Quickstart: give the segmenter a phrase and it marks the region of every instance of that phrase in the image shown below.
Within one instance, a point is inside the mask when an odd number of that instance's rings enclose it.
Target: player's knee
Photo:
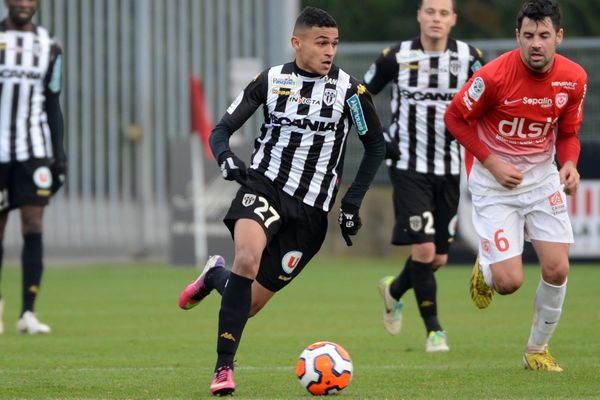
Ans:
[[[42,233],[43,226],[42,221],[42,213],[36,210],[26,209],[22,209],[21,214],[22,232],[24,235],[31,234]]]
[[[494,287],[496,292],[502,295],[506,295],[511,294],[517,291],[522,285],[522,281],[514,280],[506,280],[500,279],[498,280],[494,279]]]
[[[232,269],[236,274],[244,276],[253,280],[256,276],[260,262],[260,255],[255,253],[251,251],[247,251],[243,249],[237,249]]]
[[[557,262],[547,265],[542,268],[542,277],[544,281],[550,284],[560,286],[566,281],[569,269],[568,262]]]
[[[446,255],[436,254],[434,258],[433,265],[434,271],[436,271],[445,265],[446,265],[448,258],[448,256]]]
[[[418,244],[412,246],[411,253],[411,258],[415,261],[423,263],[428,263],[433,262],[436,256],[435,249],[435,243],[422,243]]]

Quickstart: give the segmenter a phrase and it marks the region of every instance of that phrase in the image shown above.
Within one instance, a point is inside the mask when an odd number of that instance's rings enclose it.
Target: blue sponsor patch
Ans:
[[[471,67],[472,72],[476,72],[478,70],[482,67],[482,65],[478,59]]]
[[[54,93],[58,93],[61,88],[62,72],[62,56],[59,54],[56,59],[54,64],[50,81],[48,87],[50,91]]]
[[[351,116],[354,123],[356,129],[359,135],[363,135],[367,133],[368,129],[361,104],[358,96],[359,95],[355,94],[346,101],[349,107]]]

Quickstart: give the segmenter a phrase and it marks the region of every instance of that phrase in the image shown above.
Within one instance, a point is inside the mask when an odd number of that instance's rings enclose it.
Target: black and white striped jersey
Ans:
[[[399,146],[400,157],[394,166],[399,169],[438,175],[456,175],[460,173],[461,156],[459,143],[452,138],[444,124],[444,113],[450,101],[475,71],[483,65],[482,52],[466,43],[449,38],[447,48],[442,52],[428,52],[423,50],[419,37],[411,40],[404,41],[394,47],[386,48],[365,74],[364,81],[367,88],[373,94],[379,93],[389,81],[393,81],[391,106],[392,120],[388,132],[389,138]],[[392,165],[392,160],[387,160],[388,165]]]
[[[61,48],[47,30],[39,26],[34,26],[33,32],[9,30],[5,21],[0,21],[0,162],[23,161],[32,158],[53,158],[51,134],[45,109],[45,101],[48,93],[59,94],[61,86],[61,65],[62,55]]]
[[[371,97],[360,82],[334,65],[327,76],[318,76],[300,70],[293,62],[269,68],[257,76],[233,102],[221,120],[232,132],[240,128],[259,106],[263,106],[264,121],[260,136],[255,139],[250,168],[264,175],[285,192],[311,206],[329,211],[335,199],[342,172],[344,154],[348,132],[353,124],[362,142],[368,142],[374,134],[381,136],[382,128],[374,108]]]

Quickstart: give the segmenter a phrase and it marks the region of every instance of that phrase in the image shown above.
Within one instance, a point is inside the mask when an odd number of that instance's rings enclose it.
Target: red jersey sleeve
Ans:
[[[476,72],[466,84],[460,90],[453,100],[459,111],[466,121],[475,121],[490,108],[492,107],[496,100],[495,91],[496,93],[496,85],[492,78],[493,74],[491,70],[493,70],[494,64],[488,64]]]
[[[583,69],[581,71],[580,77],[577,82],[577,87],[572,96],[569,96],[565,93],[564,95],[569,97],[567,101],[567,107],[558,120],[558,130],[566,132],[578,132],[583,119],[583,113],[584,101],[587,89],[587,75]]]
[[[495,84],[490,77],[489,70],[495,68],[493,63],[485,66],[476,72],[453,99],[446,113],[445,120],[448,129],[455,138],[472,154],[482,163],[490,154],[490,150],[482,143],[477,134],[475,127],[475,121],[485,113],[495,103]]]
[[[580,125],[583,119],[583,110],[585,97],[587,89],[587,77],[586,72],[582,71],[580,80],[578,80],[578,87],[571,99],[568,99],[568,105],[558,122],[558,126],[556,144],[556,150],[558,162],[562,167],[567,161],[571,161],[577,165],[581,147],[578,135]]]

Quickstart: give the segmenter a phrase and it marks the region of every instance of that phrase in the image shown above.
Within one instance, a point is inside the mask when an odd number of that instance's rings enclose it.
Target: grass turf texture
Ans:
[[[525,285],[516,293],[506,297],[496,296],[489,309],[477,310],[467,297],[470,266],[445,268],[437,272],[439,315],[447,334],[451,352],[444,354],[424,353],[425,333],[411,291],[405,296],[403,331],[394,338],[385,332],[381,321],[382,305],[376,286],[380,277],[397,272],[398,267],[389,261],[361,259],[330,259],[318,258],[286,289],[279,293],[263,311],[249,321],[237,356],[236,381],[238,398],[280,399],[312,397],[298,384],[294,370],[297,358],[305,346],[320,340],[336,341],[348,350],[354,362],[354,378],[339,399],[459,399],[481,398],[514,399],[590,399],[599,396],[600,342],[597,337],[600,310],[597,289],[600,278],[600,266],[576,266],[572,268],[563,315],[551,344],[552,352],[566,372],[558,374],[525,371],[521,365],[522,352],[527,340],[532,317],[533,299],[539,276],[538,268],[527,268]],[[48,336],[16,335],[14,328],[20,306],[20,268],[3,268],[2,288],[5,301],[5,333],[0,338],[0,399],[172,399],[211,398],[208,388],[215,359],[216,329],[219,297],[215,292],[192,311],[178,310],[177,301],[181,289],[196,276],[197,270],[150,265],[146,266],[107,266],[47,269],[37,309],[41,320],[50,324],[54,331]]]

